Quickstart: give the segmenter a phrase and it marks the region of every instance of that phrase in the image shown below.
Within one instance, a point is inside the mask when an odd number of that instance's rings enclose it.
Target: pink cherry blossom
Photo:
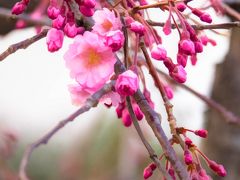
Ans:
[[[103,10],[98,10],[94,13],[93,18],[93,19],[95,22],[94,26],[92,27],[93,31],[99,33],[101,35],[105,35],[110,31],[120,30],[122,27],[121,22],[119,18],[115,16],[114,11],[110,11],[109,9],[105,8],[101,9]]]
[[[184,66],[178,65],[176,66],[175,67],[171,73],[170,71],[170,76],[178,82],[180,83],[184,83],[186,80],[187,73],[186,72],[183,67]]]
[[[60,29],[64,26],[65,22],[65,17],[61,16],[63,15],[58,15],[57,18],[52,21],[52,27],[58,29]]]
[[[142,23],[141,25],[141,23],[137,21],[132,21],[134,22],[130,23],[130,30],[134,32],[140,34],[138,35],[143,35],[145,31],[145,27],[144,27]]]
[[[109,47],[105,46],[101,37],[94,33],[86,31],[83,35],[79,35],[75,37],[74,43],[70,45],[68,51],[65,53],[64,58],[66,62],[66,66],[70,69],[70,73],[71,77],[76,79],[76,80],[83,88],[87,88],[93,90],[98,90],[108,79],[109,81],[110,76],[113,72],[114,64],[116,60],[114,55],[112,51]]]
[[[133,71],[129,70],[128,70],[123,73],[119,75],[116,81],[115,88],[118,93],[123,96],[127,96],[132,95],[136,92],[139,86],[139,81],[137,76]]]
[[[48,31],[46,39],[47,41],[48,50],[51,52],[54,52],[58,50],[62,47],[64,37],[64,33],[60,30],[54,29],[56,28],[52,28]]]

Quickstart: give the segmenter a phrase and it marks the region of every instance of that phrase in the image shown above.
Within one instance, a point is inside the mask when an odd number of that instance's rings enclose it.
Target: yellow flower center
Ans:
[[[112,27],[113,26],[111,22],[109,20],[105,20],[102,24],[102,27],[107,31],[109,31]]]
[[[91,50],[88,51],[88,59],[87,66],[94,66],[100,63],[101,58],[99,54],[95,51],[91,49]]]

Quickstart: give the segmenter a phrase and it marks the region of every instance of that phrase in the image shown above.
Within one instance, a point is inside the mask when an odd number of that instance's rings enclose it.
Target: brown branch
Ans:
[[[140,138],[148,152],[150,157],[154,163],[155,163],[159,170],[164,176],[166,178],[170,180],[171,178],[170,176],[162,166],[160,161],[157,156],[154,150],[148,142],[144,136],[135,114],[134,113],[132,106],[131,101],[129,97],[126,98],[126,99],[128,110],[128,111],[133,122],[135,128]]]
[[[29,14],[25,14],[25,13],[15,16],[17,15],[12,15],[11,11],[10,10],[6,8],[0,7],[0,15],[1,17],[5,17],[11,19],[19,19],[23,20],[29,24],[30,25],[38,25],[47,26],[51,26],[51,23],[49,19],[45,17],[42,18],[37,20],[32,18],[31,17]]]
[[[5,58],[14,53],[20,49],[25,49],[32,44],[43,38],[47,35],[48,29],[43,29],[39,34],[32,36],[32,37],[15,44],[12,45],[8,47],[8,49],[4,51],[4,52],[0,54],[0,61],[3,61]]]
[[[155,67],[154,66],[149,55],[145,46],[144,47],[144,43],[141,43],[140,47],[141,47],[143,53],[146,60],[147,65],[150,73],[157,87],[158,88],[164,103],[165,109],[167,113],[169,124],[171,132],[172,136],[173,134],[174,139],[177,139],[179,144],[181,145],[182,149],[185,149],[185,146],[183,141],[179,135],[177,133],[176,129],[177,125],[176,124],[176,120],[173,114],[173,106],[170,102],[167,96],[162,83],[160,79],[159,78],[158,74]]]
[[[203,101],[210,107],[218,112],[224,117],[227,122],[232,124],[236,124],[240,126],[240,117],[239,117],[232,112],[228,110],[223,106],[212,99],[207,97],[201,94],[192,88],[184,84],[180,84],[175,81],[172,79],[166,74],[158,69],[157,70],[158,72],[171,82],[184,89],[188,91]]]
[[[190,179],[186,168],[179,159],[176,154],[176,153],[170,143],[161,126],[161,121],[158,113],[155,112],[150,106],[145,97],[139,89],[133,96],[133,97],[137,103],[144,114],[148,123],[152,129],[160,144],[166,157],[170,162],[181,180],[188,180]],[[115,64],[115,74],[119,74],[125,71],[126,70],[124,66],[120,60],[118,59],[116,63]]]
[[[236,28],[240,28],[240,21],[236,21],[236,22],[223,23],[219,24],[201,25],[190,25],[196,30],[200,30],[211,29],[209,30],[214,29],[227,29]],[[156,22],[151,20],[147,20],[147,23],[152,26],[158,26],[163,27],[165,23],[163,22]],[[176,27],[175,23],[174,25],[173,23],[171,26],[172,29],[175,29]],[[181,27],[181,25],[179,25],[177,26]]]
[[[28,178],[26,174],[26,169],[30,158],[33,151],[41,145],[47,144],[48,142],[52,137],[54,135],[67,124],[70,122],[72,122],[75,118],[84,113],[88,111],[93,107],[96,107],[98,103],[100,98],[104,95],[112,90],[112,87],[114,83],[114,81],[113,81],[108,84],[107,84],[102,88],[98,91],[93,94],[92,96],[87,99],[83,106],[72,114],[67,118],[61,121],[52,129],[46,134],[38,140],[32,144],[27,148],[21,161],[21,163],[19,171],[19,176],[20,180],[28,180]]]

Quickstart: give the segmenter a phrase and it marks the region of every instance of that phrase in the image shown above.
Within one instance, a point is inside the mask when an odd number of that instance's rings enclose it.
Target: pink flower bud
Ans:
[[[150,167],[153,172],[157,167],[155,163],[151,163],[148,167]]]
[[[177,60],[178,64],[184,66],[182,67],[186,67],[187,63],[187,60],[188,56],[184,54],[178,53],[177,56]]]
[[[228,174],[227,173],[224,167],[222,166],[224,165],[218,164],[214,161],[210,160],[208,162],[209,167],[220,176],[223,177],[224,177]]]
[[[200,20],[207,23],[211,23],[212,21],[212,20],[211,16],[207,13],[203,13],[200,17]]]
[[[53,6],[49,6],[47,10],[47,14],[50,19],[55,19],[59,16],[57,15],[60,15],[60,9],[57,8]]]
[[[191,146],[192,144],[192,140],[190,138],[186,137],[185,139],[185,143],[187,146]]]
[[[150,167],[146,167],[144,170],[143,175],[144,179],[147,179],[152,176],[153,173],[151,168]]]
[[[193,163],[193,161],[191,153],[187,150],[185,150],[184,153],[184,158],[185,164],[189,165]]]
[[[52,27],[58,29],[64,28],[63,27],[65,23],[65,17],[61,16],[63,15],[58,15],[57,18],[52,21]]]
[[[198,136],[203,137],[201,138],[206,138],[208,134],[208,131],[204,129],[199,129],[201,130],[197,130],[193,132]]]
[[[179,44],[180,52],[181,50],[184,54],[188,55],[191,55],[195,53],[195,48],[194,44],[191,40],[185,39],[184,39],[180,41]]]
[[[12,14],[18,15],[24,12],[26,8],[26,4],[23,2],[18,2],[13,6],[12,10]]]
[[[89,8],[85,6],[81,5],[79,7],[80,12],[84,15],[84,16],[89,17],[93,16],[94,12],[94,9],[93,8]]]
[[[130,30],[134,32],[140,34],[138,35],[143,35],[145,31],[145,27],[139,22],[137,21],[133,21],[135,22],[130,23]]]
[[[139,0],[139,2],[141,6],[146,5],[149,3],[145,0]]]
[[[182,12],[186,9],[186,5],[183,3],[178,3],[177,5],[177,9],[181,12]]]
[[[125,107],[124,103],[119,103],[119,104],[116,109],[116,111],[118,118],[121,118],[122,117],[122,113]]]
[[[60,30],[54,29],[56,28],[52,28],[48,31],[46,39],[47,41],[48,50],[51,52],[54,52],[58,50],[62,47],[64,37],[64,33]]]
[[[78,32],[78,30],[75,24],[73,23],[67,23],[64,28],[64,32],[68,37],[72,38],[76,36]]]
[[[105,40],[106,38],[106,40],[105,44],[111,48],[114,52],[119,50],[123,45],[124,43],[124,37],[123,33],[119,30],[115,30],[117,31],[111,31],[107,34]]]
[[[96,5],[96,1],[94,0],[83,0],[83,3],[82,3],[85,7],[90,8],[94,8]]]
[[[201,42],[200,41],[196,41],[195,43],[194,41],[195,51],[196,53],[200,53],[203,52],[203,46]]]
[[[171,32],[171,14],[170,12],[167,20],[165,24],[164,23],[163,31],[165,35],[169,35]]]
[[[118,93],[123,96],[129,96],[134,94],[137,90],[139,86],[139,81],[137,76],[133,71],[129,70],[128,70],[123,73],[119,75],[116,81],[115,88]]]
[[[173,92],[172,88],[170,86],[166,85],[165,87],[164,85],[164,89],[166,94],[168,98],[168,99],[172,99],[174,95]]]
[[[176,81],[180,83],[184,83],[186,80],[186,76],[187,74],[183,67],[184,66],[178,65],[176,66],[175,67],[171,73],[170,71],[170,76]]]
[[[142,112],[137,104],[134,104],[133,107],[134,113],[136,116],[136,117],[139,121],[143,119],[144,116]]]
[[[154,44],[152,49],[151,50],[151,57],[157,60],[165,60],[167,56],[167,51],[165,49],[161,44],[155,45],[157,44]]]
[[[172,178],[172,180],[176,180],[174,169],[172,168],[173,167],[169,168],[168,172],[169,174]]]
[[[151,99],[151,96],[149,91],[145,88],[144,87],[143,93],[146,99],[151,107],[152,108],[154,108],[154,103]]]
[[[193,54],[190,58],[192,65],[196,65],[197,61],[197,57],[196,54]]]
[[[122,122],[125,127],[130,127],[132,123],[132,121],[127,109],[124,109],[122,113]]]

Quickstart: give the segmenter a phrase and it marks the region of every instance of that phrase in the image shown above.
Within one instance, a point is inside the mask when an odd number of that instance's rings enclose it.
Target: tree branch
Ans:
[[[6,8],[0,7],[0,15],[1,17],[5,17],[11,19],[20,19],[25,21],[30,25],[38,25],[47,26],[51,26],[51,23],[49,19],[45,17],[41,19],[37,20],[32,18],[31,17],[29,14],[25,14],[25,13],[15,16],[17,15],[12,15],[11,10],[10,10]]]
[[[155,163],[159,170],[164,176],[166,178],[170,180],[171,178],[170,176],[162,166],[160,161],[157,156],[154,150],[145,138],[142,131],[135,114],[134,113],[131,102],[130,97],[127,97],[126,99],[128,110],[128,111],[133,122],[135,128],[140,138],[148,152],[150,157],[154,163]]]
[[[43,29],[39,34],[32,36],[32,37],[15,44],[12,45],[8,47],[8,49],[4,51],[4,52],[0,54],[0,61],[3,61],[5,58],[14,53],[20,49],[25,49],[32,44],[38,41],[43,38],[47,35],[48,29]]]
[[[32,144],[28,146],[21,161],[21,163],[19,171],[19,176],[20,180],[28,180],[28,178],[26,174],[26,169],[30,158],[33,151],[41,145],[47,144],[48,142],[52,137],[54,135],[67,124],[70,122],[71,122],[77,117],[85,112],[89,111],[92,107],[96,107],[98,103],[100,98],[104,95],[112,90],[112,87],[114,83],[114,81],[113,81],[108,84],[104,85],[104,87],[99,90],[100,91],[95,92],[92,96],[87,99],[83,106],[72,114],[67,118],[61,121],[52,129],[46,134],[38,140]]]
[[[235,124],[239,126],[240,126],[240,117],[239,117],[232,112],[228,110],[223,106],[217,102],[210,98],[201,94],[192,88],[184,84],[180,84],[175,81],[172,79],[166,74],[158,69],[157,68],[158,73],[159,73],[169,80],[171,82],[184,89],[188,91],[203,101],[210,107],[220,113],[228,123]]]
[[[179,159],[170,143],[161,126],[161,121],[159,116],[150,106],[147,101],[145,97],[139,89],[133,96],[133,97],[137,103],[144,114],[148,123],[152,129],[160,144],[166,157],[170,162],[181,180],[188,180],[190,179],[186,168]],[[116,63],[115,64],[115,73],[118,74],[122,73],[126,70],[124,66],[120,60],[118,59]]]
[[[201,25],[190,25],[196,30],[201,30],[210,29],[208,30],[217,29],[227,29],[236,28],[240,28],[240,21],[235,21],[237,22],[233,22],[217,24]],[[156,22],[151,20],[147,20],[147,23],[152,26],[158,26],[162,27],[166,24],[163,22]],[[172,29],[175,29],[177,25],[173,24],[171,26]],[[178,26],[181,27],[180,23]]]

